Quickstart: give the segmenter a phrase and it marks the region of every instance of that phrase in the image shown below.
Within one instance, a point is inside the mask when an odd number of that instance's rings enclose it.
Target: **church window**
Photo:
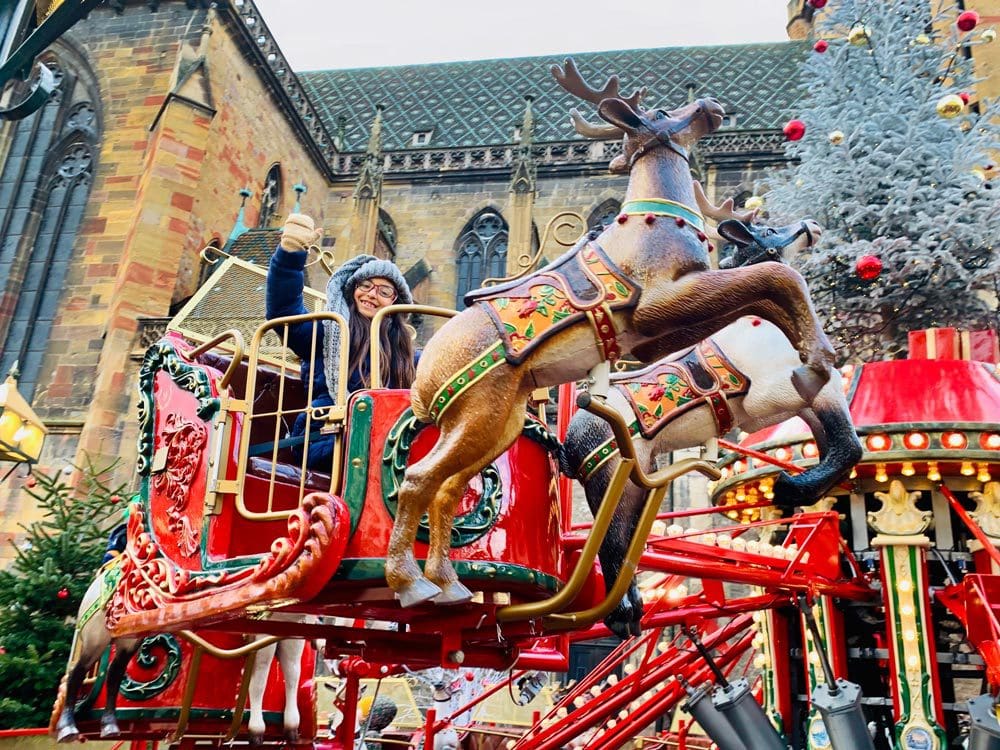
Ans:
[[[612,223],[621,210],[621,206],[620,202],[614,199],[607,199],[591,212],[587,222],[587,229],[599,229]]]
[[[260,214],[258,224],[258,228],[268,228],[277,211],[282,189],[281,169],[280,164],[274,164],[269,170],[265,178],[262,190]]]
[[[74,256],[74,244],[86,209],[98,152],[96,145],[100,134],[99,115],[92,102],[96,100],[96,84],[85,63],[68,54],[65,61],[51,51],[43,62],[55,72],[58,87],[44,107],[23,120],[12,123],[8,133],[10,146],[0,172],[0,377],[4,377],[16,361],[20,370],[19,390],[30,402],[41,382],[43,359],[51,343],[52,329],[62,304],[63,290]]]
[[[508,224],[495,210],[485,209],[470,221],[460,236],[457,245],[457,282],[456,307],[464,308],[463,299],[466,293],[480,287],[484,279],[502,277],[506,276],[506,261],[508,242]]]
[[[411,141],[411,146],[421,146],[428,145],[430,142],[432,131],[427,130],[425,131],[420,131],[414,132]]]

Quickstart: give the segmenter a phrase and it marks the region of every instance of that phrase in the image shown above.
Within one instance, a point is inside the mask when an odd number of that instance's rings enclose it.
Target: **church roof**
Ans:
[[[232,255],[242,260],[256,264],[266,268],[269,262],[270,257],[279,243],[282,232],[281,228],[258,228],[250,229],[239,235],[227,250]]]
[[[696,96],[716,96],[736,118],[735,130],[778,129],[797,99],[798,66],[809,47],[801,42],[660,48],[419,65],[302,72],[297,75],[331,135],[338,133],[338,117],[346,117],[343,152],[364,151],[377,104],[384,104],[383,147],[387,150],[411,149],[414,132],[431,132],[427,147],[447,148],[511,143],[524,115],[524,95],[534,95],[535,142],[581,141],[569,121],[568,110],[577,106],[587,116],[596,119],[591,106],[559,88],[549,72],[550,66],[573,56],[587,82],[600,87],[609,74],[619,74],[625,94],[641,84],[649,88],[643,103],[675,108],[689,99],[689,89]]]

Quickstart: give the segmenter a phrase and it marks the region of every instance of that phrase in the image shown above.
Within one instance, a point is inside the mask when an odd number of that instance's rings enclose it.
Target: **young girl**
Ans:
[[[412,304],[412,295],[403,275],[394,263],[370,255],[359,255],[347,261],[333,273],[327,287],[327,310],[338,313],[348,321],[349,339],[347,391],[352,392],[369,386],[370,322],[379,309],[389,304]],[[266,290],[266,319],[307,313],[303,298],[304,270],[309,246],[318,242],[321,233],[307,215],[291,214],[284,225],[280,242],[270,261]],[[304,383],[312,380],[313,407],[333,405],[337,393],[340,351],[340,336],[337,323],[327,320],[316,332],[316,348],[311,349],[316,321],[307,321],[289,326],[288,345],[301,360],[301,378]],[[408,388],[413,380],[415,368],[414,344],[403,315],[390,315],[383,319],[378,335],[384,386],[392,388]],[[335,436],[310,437],[307,461],[307,467],[330,471]],[[306,421],[303,413],[296,421],[289,436],[304,434]]]

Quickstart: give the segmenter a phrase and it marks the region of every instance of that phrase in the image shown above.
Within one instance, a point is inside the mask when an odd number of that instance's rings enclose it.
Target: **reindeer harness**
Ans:
[[[750,386],[750,380],[729,361],[709,338],[689,350],[666,362],[659,362],[641,370],[623,374],[612,379],[612,384],[626,399],[632,408],[635,417],[629,424],[630,436],[652,439],[669,423],[683,414],[702,406],[708,406],[716,423],[716,434],[721,437],[733,428],[734,420],[727,399],[746,395]],[[618,452],[616,441],[612,437],[598,446],[585,457],[579,471],[581,481],[587,482],[592,474]]]
[[[435,423],[458,395],[502,362],[518,366],[542,343],[561,331],[585,319],[590,323],[601,360],[617,361],[622,354],[613,317],[614,312],[633,308],[638,303],[641,287],[620,271],[596,242],[591,241],[577,246],[543,269],[524,278],[468,293],[465,298],[466,304],[479,304],[487,311],[500,336],[500,341],[492,345],[448,379],[435,395],[429,411]]]

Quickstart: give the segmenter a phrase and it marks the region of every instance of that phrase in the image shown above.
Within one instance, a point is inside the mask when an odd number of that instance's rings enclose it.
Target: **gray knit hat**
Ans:
[[[385,278],[392,282],[396,289],[398,296],[394,303],[403,304],[411,304],[413,300],[411,291],[400,269],[392,261],[380,259],[372,255],[363,254],[351,258],[333,273],[327,285],[327,311],[338,313],[348,321],[350,314],[349,302],[359,281],[375,278]],[[324,362],[327,384],[332,399],[336,400],[339,375],[338,367],[340,351],[339,326],[333,321],[325,321]]]

